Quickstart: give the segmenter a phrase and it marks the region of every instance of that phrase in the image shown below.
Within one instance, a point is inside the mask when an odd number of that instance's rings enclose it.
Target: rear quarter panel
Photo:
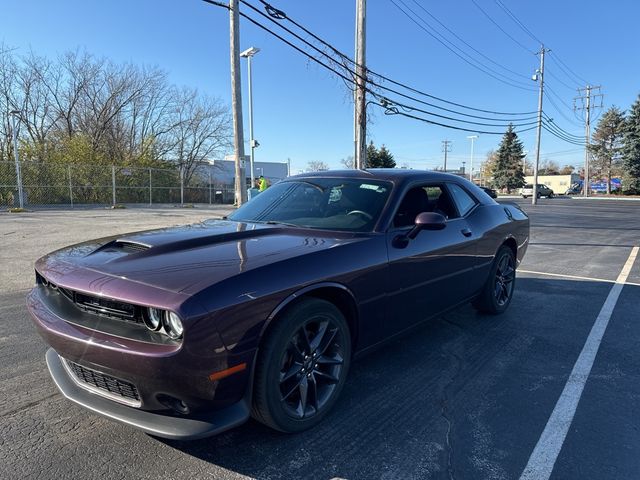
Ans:
[[[479,232],[481,236],[478,242],[478,267],[481,271],[481,278],[485,278],[492,263],[498,248],[507,240],[513,237],[518,247],[517,254],[518,264],[522,259],[528,245],[529,233],[529,220],[525,213],[515,205],[494,203],[480,206],[474,217],[470,218],[474,231]]]

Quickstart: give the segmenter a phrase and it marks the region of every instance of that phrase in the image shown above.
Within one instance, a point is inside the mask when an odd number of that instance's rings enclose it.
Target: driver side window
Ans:
[[[440,185],[435,185],[431,184],[411,188],[405,195],[399,206],[393,221],[394,227],[404,227],[411,226],[415,223],[415,219],[418,214],[424,212],[433,212],[442,214],[448,219],[452,219],[457,217],[457,212],[446,190]]]

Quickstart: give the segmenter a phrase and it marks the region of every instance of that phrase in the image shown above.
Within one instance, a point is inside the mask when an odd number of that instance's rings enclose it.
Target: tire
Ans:
[[[554,197],[554,193],[553,192],[551,193],[547,196],[548,199],[549,197],[549,199]]]
[[[526,195],[522,195],[522,198],[525,199],[528,197]]]
[[[252,416],[261,423],[280,431],[288,433],[299,432],[313,427],[324,418],[336,401],[343,387],[349,368],[351,356],[351,336],[346,320],[338,308],[328,301],[311,298],[304,299],[287,310],[267,333],[259,352],[256,364]]]
[[[489,275],[483,288],[479,296],[472,302],[474,306],[479,312],[497,315],[503,313],[508,307],[510,303],[514,292],[516,276],[515,273],[515,257],[513,251],[504,244],[498,250],[490,270]]]

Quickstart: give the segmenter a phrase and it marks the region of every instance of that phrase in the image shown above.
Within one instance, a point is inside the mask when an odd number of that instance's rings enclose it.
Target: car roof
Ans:
[[[388,181],[398,184],[414,180],[437,181],[458,181],[462,179],[460,176],[441,172],[423,170],[419,170],[392,168],[375,168],[362,170],[353,169],[339,170],[331,170],[305,173],[289,177],[291,179],[314,178],[349,178],[366,179]]]

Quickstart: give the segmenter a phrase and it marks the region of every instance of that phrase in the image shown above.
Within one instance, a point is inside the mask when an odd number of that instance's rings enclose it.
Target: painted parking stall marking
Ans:
[[[589,335],[540,438],[537,443],[519,480],[544,480],[549,478],[551,474],[573,419],[585,385],[590,373],[603,337],[620,294],[638,254],[639,246],[634,246],[617,279],[611,289]]]
[[[536,275],[570,279],[581,280],[596,282],[613,283],[613,284],[617,283],[617,280],[613,280],[598,278],[566,274],[562,274],[529,270],[518,269],[518,273],[522,273]],[[640,283],[625,281],[623,284],[633,286],[640,286]]]

